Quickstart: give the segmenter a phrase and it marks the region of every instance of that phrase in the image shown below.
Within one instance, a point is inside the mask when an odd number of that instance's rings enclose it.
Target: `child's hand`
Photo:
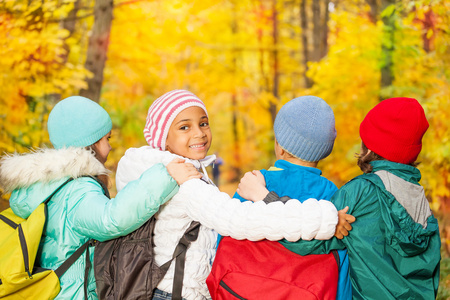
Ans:
[[[253,171],[251,172],[247,172],[241,180],[238,186],[237,191],[239,195],[246,199],[254,202],[259,201],[264,199],[269,192],[264,185],[266,185],[264,177],[260,171]]]
[[[349,208],[347,205],[344,209],[338,211],[338,219],[339,217],[338,223],[336,227],[336,231],[334,236],[338,238],[339,239],[343,239],[344,236],[348,236],[350,230],[352,230],[352,226],[350,224],[354,222],[356,219],[354,216],[347,214],[347,212]]]
[[[178,184],[179,185],[180,185],[188,180],[196,178],[201,178],[202,174],[190,163],[185,163],[184,159],[178,158],[176,158],[170,162],[166,167],[169,174],[175,179]]]

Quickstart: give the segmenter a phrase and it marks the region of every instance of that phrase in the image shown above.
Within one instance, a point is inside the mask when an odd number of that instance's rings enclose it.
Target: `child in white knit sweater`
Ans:
[[[154,164],[161,162],[167,164],[176,157],[180,157],[180,162],[189,162],[203,172],[203,180],[193,180],[161,208],[155,216],[157,220],[154,232],[154,250],[156,262],[161,265],[170,260],[177,244],[186,229],[193,220],[201,222],[198,238],[187,250],[182,292],[182,297],[186,299],[206,299],[210,298],[205,281],[210,271],[216,249],[217,233],[239,239],[259,240],[263,239],[276,240],[285,239],[295,241],[305,236],[321,239],[328,239],[334,235],[338,218],[337,209],[328,201],[321,201],[310,199],[302,203],[296,200],[289,201],[285,204],[279,203],[242,203],[237,199],[231,199],[227,194],[219,192],[208,177],[205,168],[214,161],[215,156],[207,156],[212,139],[206,107],[200,99],[190,92],[183,90],[175,90],[165,94],[153,102],[149,110],[145,127],[144,134],[149,146],[128,149],[120,161],[117,169],[116,182],[118,191],[135,178],[139,178],[142,172]],[[167,273],[158,285],[154,295],[161,299],[171,299],[172,287],[175,267],[173,262]],[[321,216],[315,226],[302,226],[307,220],[301,217],[312,214]],[[202,190],[202,197],[192,198],[191,190]],[[278,222],[281,216],[284,222]]]

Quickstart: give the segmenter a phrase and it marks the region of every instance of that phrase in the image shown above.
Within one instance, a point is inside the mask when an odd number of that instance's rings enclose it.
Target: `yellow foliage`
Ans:
[[[64,47],[64,40],[68,35],[67,30],[62,29],[57,22],[50,22],[50,20],[64,17],[73,6],[73,0],[63,1],[4,1],[0,6],[0,71],[1,75],[0,80],[0,111],[5,112],[0,115],[0,122],[2,146],[0,150],[12,151],[16,150],[21,151],[30,147],[36,147],[48,142],[45,132],[45,122],[49,109],[53,103],[48,99],[48,95],[55,94],[69,95],[76,93],[80,88],[87,87],[84,79],[88,73],[81,64],[66,63],[63,59],[67,51]]]
[[[309,74],[315,83],[309,93],[321,97],[329,103],[335,113],[337,136],[334,149],[331,156],[319,165],[325,175],[339,185],[344,183],[361,172],[356,165],[355,153],[359,152],[360,147],[359,130],[359,125],[367,112],[371,108],[378,102],[378,95],[380,78],[379,67],[379,61],[381,53],[381,27],[373,24],[365,17],[344,12],[337,12],[331,16],[331,28],[332,38],[335,42],[330,48],[328,55],[318,63],[311,63]]]
[[[325,175],[340,185],[360,173],[354,156],[359,150],[359,124],[369,109],[378,103],[380,93],[384,97],[405,96],[417,98],[424,105],[431,127],[425,136],[420,168],[427,191],[436,208],[441,197],[449,197],[449,110],[449,73],[446,67],[450,62],[448,52],[449,38],[447,34],[449,4],[442,1],[416,3],[400,17],[395,28],[394,85],[380,91],[381,48],[383,36],[382,22],[372,23],[367,16],[369,7],[358,2],[347,2],[330,12],[327,56],[319,62],[309,64],[309,76],[315,84],[308,91],[303,87],[302,64],[301,28],[292,22],[299,14],[299,3],[277,2],[278,42],[274,45],[272,4],[268,2],[199,0],[191,1],[123,1],[116,0],[101,102],[111,114],[115,127],[112,140],[116,150],[110,162],[112,168],[128,147],[145,145],[142,133],[148,108],[157,97],[172,89],[183,88],[196,93],[207,105],[214,137],[211,153],[218,152],[225,160],[224,170],[231,170],[227,176],[232,180],[237,168],[243,171],[267,167],[273,163],[273,142],[271,104],[278,108],[292,98],[307,94],[313,94],[324,98],[334,110],[338,135],[332,155],[319,164]],[[88,34],[93,18],[83,18],[78,21],[78,27],[73,34],[61,27],[61,22],[74,7],[75,0],[55,0],[43,1],[5,0],[0,5],[0,91],[0,151],[13,151],[48,144],[45,125],[49,111],[56,101],[50,95],[69,96],[86,87],[85,78],[90,75],[83,67]],[[431,9],[436,15],[436,26],[424,31],[417,19],[423,19]],[[278,96],[274,95],[274,76],[275,50],[279,75]],[[426,53],[422,48],[423,37],[433,39],[434,52]]]

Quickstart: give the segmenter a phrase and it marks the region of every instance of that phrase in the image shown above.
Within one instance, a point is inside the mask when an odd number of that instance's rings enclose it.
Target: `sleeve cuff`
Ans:
[[[290,200],[293,199],[287,196],[279,197],[275,192],[271,191],[272,192],[269,192],[263,200],[266,204],[268,204],[272,202],[279,201],[283,203],[285,203]]]

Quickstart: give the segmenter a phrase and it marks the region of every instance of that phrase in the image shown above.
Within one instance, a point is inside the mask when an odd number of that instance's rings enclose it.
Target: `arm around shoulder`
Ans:
[[[215,229],[219,234],[239,239],[259,240],[264,239],[275,240],[286,239],[290,241],[296,241],[300,239],[308,239],[319,238],[324,239],[331,238],[334,234],[337,221],[337,210],[331,202],[322,200],[310,199],[303,203],[294,199],[290,200],[284,204],[279,201],[267,204],[262,201],[254,203],[249,201],[241,202],[237,199],[230,198],[226,193],[221,192],[215,187],[198,180],[189,180],[180,187],[179,196],[183,197],[188,215],[193,219],[198,221],[207,227]]]
[[[103,241],[125,235],[137,229],[149,219],[158,211],[159,207],[174,196],[177,192],[179,188],[176,182],[168,173],[163,164],[157,164],[144,172],[139,179],[130,182],[118,193],[116,197],[110,200],[104,196],[99,188],[92,188],[86,192],[79,204],[77,210],[77,219],[76,230],[81,231],[88,236],[98,240]]]

